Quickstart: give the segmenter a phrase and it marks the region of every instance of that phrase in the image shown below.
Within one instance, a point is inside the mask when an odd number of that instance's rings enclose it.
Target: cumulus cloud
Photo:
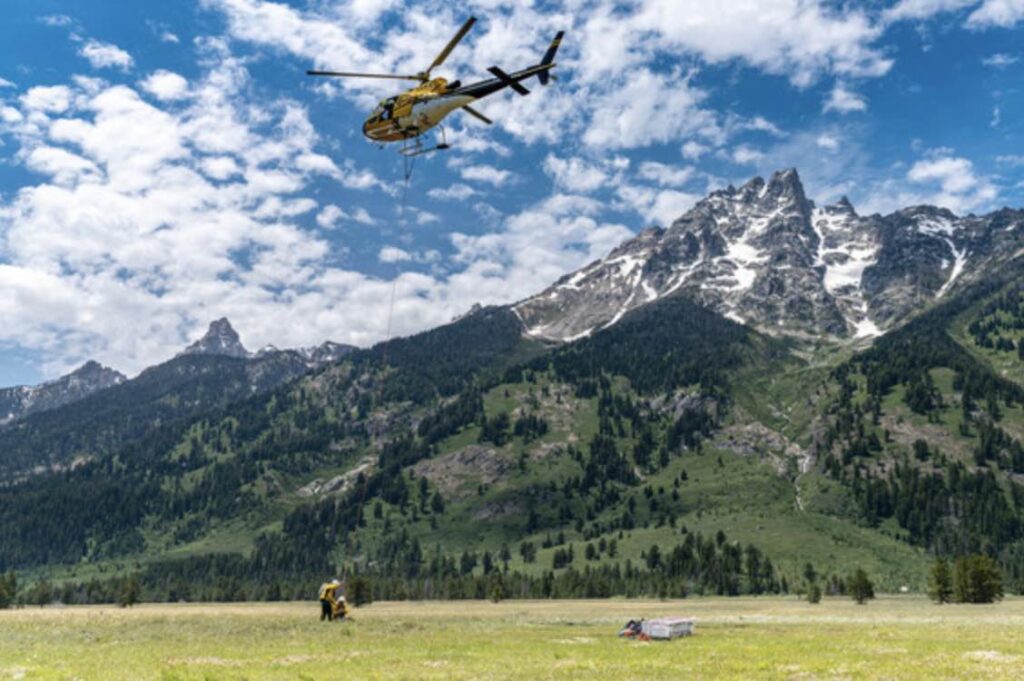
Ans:
[[[459,168],[459,172],[462,178],[469,181],[474,181],[486,183],[496,187],[500,187],[504,185],[513,178],[513,173],[507,170],[484,164],[470,165]]]
[[[971,13],[967,20],[966,25],[971,28],[980,29],[994,27],[1009,28],[1024,20],[1024,3],[1020,0],[986,0],[981,5]]]
[[[456,183],[446,188],[434,188],[426,192],[431,199],[450,201],[461,201],[476,195],[478,192],[470,186],[460,183]]]
[[[413,256],[407,250],[391,246],[387,246],[380,249],[378,256],[379,260],[384,263],[394,263],[405,262],[413,260]]]
[[[816,145],[820,148],[830,151],[835,151],[839,149],[840,141],[838,137],[830,133],[821,133],[816,140]]]
[[[681,153],[684,158],[688,160],[697,160],[710,151],[710,147],[692,140],[684,143],[681,149]]]
[[[609,174],[597,164],[589,162],[581,158],[575,157],[564,159],[550,153],[544,160],[543,168],[546,173],[554,179],[557,186],[573,192],[590,193],[604,187],[609,180]]]
[[[79,51],[80,55],[89,61],[94,68],[117,68],[127,72],[134,64],[134,60],[130,54],[115,45],[91,39],[83,44]]]
[[[833,111],[842,114],[853,112],[864,111],[867,109],[867,102],[862,96],[848,89],[843,84],[837,84],[831,91],[824,105],[823,110],[827,112]]]
[[[11,88],[15,87],[15,83],[4,78],[0,77],[0,88]]]
[[[665,226],[670,224],[692,207],[702,197],[698,195],[669,189],[659,189],[648,187],[632,185],[623,185],[616,190],[620,199],[633,210],[641,214],[649,224]]]
[[[731,154],[731,158],[736,164],[747,165],[755,164],[759,161],[764,158],[764,152],[746,145],[740,145],[733,150]]]
[[[691,180],[695,173],[695,169],[691,166],[678,167],[652,161],[642,162],[638,170],[638,175],[645,180],[652,181],[662,186],[681,187]]]
[[[939,14],[971,9],[963,25],[973,29],[985,29],[995,27],[1009,28],[1024,19],[1024,2],[1018,0],[938,0],[902,0],[882,14],[887,21],[914,20],[927,20]]]
[[[889,21],[914,20],[926,19],[941,13],[959,10],[977,4],[977,0],[901,0],[884,12],[884,17]]]
[[[188,94],[188,81],[178,74],[165,70],[158,70],[142,82],[143,89],[162,101],[171,101],[185,98]]]
[[[978,172],[971,160],[954,155],[950,150],[938,150],[915,162],[907,172],[905,179],[887,179],[877,183],[871,189],[874,200],[869,206],[870,210],[887,211],[913,205],[929,204],[947,208],[959,214],[990,209],[998,194],[998,188],[990,177]]]
[[[349,323],[340,302],[371,295],[380,285],[367,276],[330,267],[328,243],[296,222],[316,216],[321,227],[339,218],[300,191],[318,177],[347,186],[356,169],[339,167],[316,151],[318,138],[303,108],[290,101],[264,101],[257,109],[244,99],[245,69],[219,43],[203,46],[211,69],[186,91],[147,80],[148,90],[175,95],[175,109],[164,109],[161,96],[150,102],[130,86],[80,79],[69,85],[30,88],[0,119],[0,132],[17,142],[19,163],[45,178],[0,201],[0,278],[5,291],[0,309],[6,321],[0,340],[40,351],[50,358],[45,370],[52,375],[91,356],[130,372],[169,357],[213,317],[230,315],[253,344],[299,345],[341,335],[338,330],[349,329],[342,340],[365,342],[380,335],[371,318]],[[315,324],[297,324],[298,314],[321,320]],[[364,210],[353,219],[373,220]]]

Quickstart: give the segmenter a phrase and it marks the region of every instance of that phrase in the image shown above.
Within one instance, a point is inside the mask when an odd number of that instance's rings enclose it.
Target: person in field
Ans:
[[[332,621],[335,617],[338,601],[338,592],[341,587],[341,583],[338,579],[334,579],[321,585],[319,591],[319,598],[321,605],[321,613],[320,620]]]

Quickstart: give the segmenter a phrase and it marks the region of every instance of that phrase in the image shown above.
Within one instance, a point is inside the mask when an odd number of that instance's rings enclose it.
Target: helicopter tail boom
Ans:
[[[545,65],[552,64],[562,39],[564,35],[564,31],[559,31],[553,40],[539,65]],[[547,85],[550,78],[550,74],[549,70],[543,70],[538,75],[538,79],[542,85]]]

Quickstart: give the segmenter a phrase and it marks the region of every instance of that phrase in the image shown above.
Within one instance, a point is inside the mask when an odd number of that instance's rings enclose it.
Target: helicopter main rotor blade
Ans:
[[[463,25],[455,35],[438,55],[425,73],[429,77],[430,72],[435,68],[441,65],[447,58],[455,47],[465,36],[476,22],[476,18],[471,16]]]
[[[310,70],[305,73],[311,76],[336,77],[351,77],[364,78],[387,79],[409,80],[420,81],[421,77],[414,76],[387,74],[376,74],[349,72],[318,71]]]

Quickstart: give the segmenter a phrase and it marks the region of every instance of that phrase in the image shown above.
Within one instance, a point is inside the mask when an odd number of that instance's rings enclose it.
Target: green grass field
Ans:
[[[355,611],[353,622],[319,623],[316,603],[139,606],[126,610],[110,607],[32,608],[0,612],[0,679],[608,679],[751,678],[806,679],[1018,679],[1024,677],[1024,598],[989,606],[936,606],[919,597],[885,597],[861,607],[838,597],[813,606],[791,597],[663,601],[547,601],[378,603]],[[616,632],[627,619],[664,614],[692,615],[698,620],[696,636],[670,642],[644,643],[617,639]]]

